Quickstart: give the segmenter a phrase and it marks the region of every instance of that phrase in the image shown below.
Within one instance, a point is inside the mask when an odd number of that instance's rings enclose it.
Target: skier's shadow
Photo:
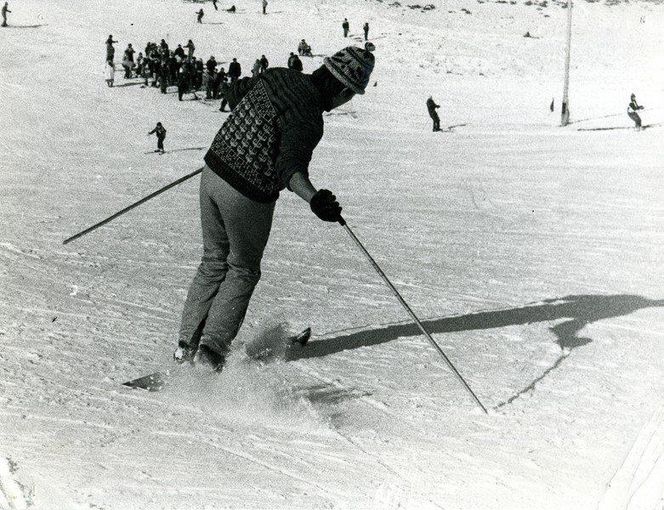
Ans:
[[[592,339],[577,335],[586,325],[605,319],[627,315],[641,309],[664,306],[664,299],[655,300],[636,295],[619,294],[621,295],[569,295],[564,297],[545,300],[540,303],[505,310],[489,311],[422,321],[423,325],[428,332],[433,334],[490,329],[525,324],[562,320],[564,321],[549,328],[556,337],[556,343],[561,347],[561,354],[551,367],[529,385],[496,407],[508,404],[521,395],[533,389],[535,385],[560,365],[573,349],[589,344]],[[339,336],[309,343],[306,348],[295,352],[291,359],[298,359],[319,357],[351,349],[385,343],[399,338],[422,335],[416,324],[404,323]]]

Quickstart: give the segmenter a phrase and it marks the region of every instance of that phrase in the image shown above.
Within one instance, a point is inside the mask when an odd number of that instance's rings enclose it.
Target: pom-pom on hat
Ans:
[[[324,59],[324,65],[341,83],[358,94],[364,94],[366,88],[368,84],[371,73],[374,67],[375,59],[372,52],[375,48],[373,43],[367,42],[364,49],[353,46],[346,47],[333,55]]]

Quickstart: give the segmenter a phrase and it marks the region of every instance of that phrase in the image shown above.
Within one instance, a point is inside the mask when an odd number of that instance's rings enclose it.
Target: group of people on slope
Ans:
[[[348,37],[350,28],[350,24],[347,18],[344,18],[344,20],[342,23],[342,28],[344,36],[344,37]],[[369,28],[369,23],[365,22],[363,26],[364,38],[365,41],[368,41]]]

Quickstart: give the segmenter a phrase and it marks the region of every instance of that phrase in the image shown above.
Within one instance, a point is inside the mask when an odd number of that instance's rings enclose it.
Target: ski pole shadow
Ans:
[[[570,295],[559,298],[554,298],[516,308],[467,314],[422,321],[423,327],[432,334],[493,329],[502,327],[560,320],[564,321],[549,328],[555,334],[555,341],[562,351],[559,358],[536,379],[527,386],[496,407],[503,407],[530,390],[564,361],[574,349],[589,344],[593,339],[578,335],[580,331],[589,324],[606,319],[628,315],[641,309],[657,307],[664,307],[664,299],[656,300],[636,295],[619,294],[615,295]],[[322,340],[310,342],[307,347],[293,354],[291,360],[320,357],[348,350],[385,343],[401,338],[421,335],[420,331],[414,323],[401,323],[374,329],[356,332]]]

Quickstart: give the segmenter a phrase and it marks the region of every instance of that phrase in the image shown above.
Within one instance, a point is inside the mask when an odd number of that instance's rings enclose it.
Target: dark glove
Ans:
[[[337,222],[341,220],[341,213],[342,209],[336,199],[335,195],[330,191],[326,189],[321,189],[315,193],[310,202],[311,209],[321,220],[329,222]]]

